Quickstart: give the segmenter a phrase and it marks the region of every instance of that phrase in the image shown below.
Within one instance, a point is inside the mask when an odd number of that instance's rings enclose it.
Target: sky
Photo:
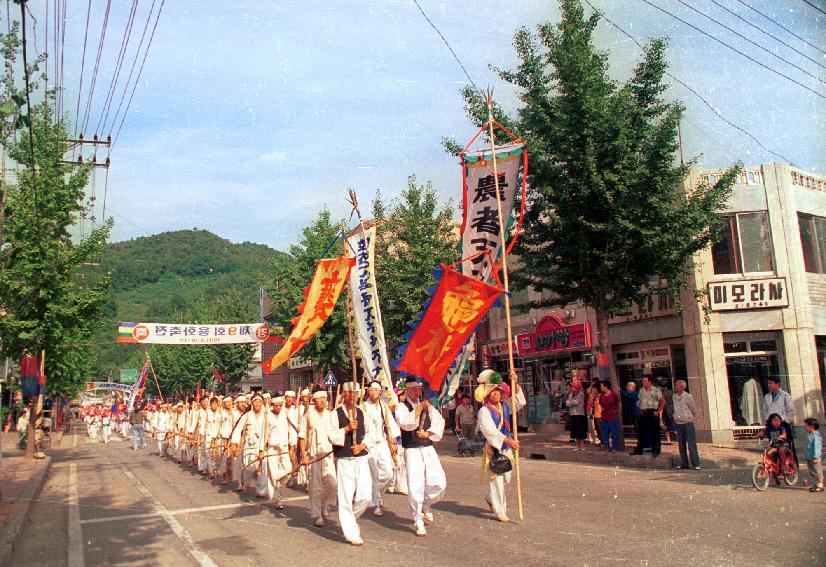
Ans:
[[[103,170],[96,171],[89,191],[97,197],[96,217],[100,220],[105,192],[107,217],[114,217],[113,242],[178,229],[204,228],[234,242],[253,241],[284,250],[299,240],[301,231],[325,205],[339,218],[348,217],[347,188],[355,188],[364,209],[379,191],[384,199],[395,198],[413,174],[420,183],[431,181],[441,200],[457,208],[461,197],[461,173],[455,158],[443,151],[443,136],[466,142],[475,132],[458,91],[469,82],[456,60],[412,0],[250,1],[214,2],[171,0],[165,3],[135,94],[112,150],[108,181]],[[643,43],[654,37],[668,37],[670,72],[698,92],[726,119],[746,129],[765,146],[805,170],[823,174],[826,167],[826,100],[803,87],[826,95],[826,15],[797,0],[650,0],[590,0],[596,8]],[[513,68],[517,61],[511,42],[515,29],[559,20],[557,3],[547,0],[521,0],[508,2],[420,0],[419,4],[444,35],[478,87],[492,86],[498,103],[512,113],[518,106],[517,90],[500,80],[491,67]],[[681,132],[685,158],[696,157],[701,167],[723,167],[739,160],[749,164],[781,160],[723,121],[684,87],[674,82],[666,96],[687,106]],[[63,49],[63,108],[72,124],[81,92],[79,118],[85,113],[107,0],[92,0],[85,60],[82,53],[88,2],[68,1]],[[101,121],[100,135],[119,132],[102,117],[133,1],[112,0],[93,94],[84,135],[90,139]],[[612,78],[626,80],[640,55],[639,47],[604,20],[596,30],[596,45],[609,53]],[[36,51],[42,54],[53,31],[54,2],[29,1]],[[118,101],[152,2],[140,0],[114,99]],[[801,84],[782,78],[651,6],[665,9]],[[766,48],[765,52],[688,8],[687,3]],[[799,54],[724,11],[722,5],[797,49]],[[745,6],[751,5],[818,48],[813,48]]]

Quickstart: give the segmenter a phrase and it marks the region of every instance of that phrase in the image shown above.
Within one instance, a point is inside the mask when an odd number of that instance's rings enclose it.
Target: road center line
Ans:
[[[218,567],[206,553],[196,546],[190,535],[153,493],[128,469],[123,469],[124,473],[132,482],[141,494],[151,502],[158,515],[162,517],[180,540],[184,543],[188,553],[203,567]]]
[[[82,529],[81,525],[77,477],[77,465],[73,461],[69,466],[68,491],[68,541],[67,558],[69,567],[85,567]],[[73,434],[72,448],[77,448],[77,433]]]
[[[258,503],[238,502],[236,503],[199,507],[183,508],[164,512],[158,511],[142,513],[120,515],[114,516],[88,519],[79,521],[83,525],[125,520],[139,519],[159,516],[165,513],[172,515],[191,514],[209,511],[247,507],[265,507]],[[309,499],[308,495],[284,498],[283,497],[282,502],[305,500]]]

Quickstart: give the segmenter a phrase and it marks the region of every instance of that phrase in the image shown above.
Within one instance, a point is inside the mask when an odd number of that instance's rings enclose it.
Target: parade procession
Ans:
[[[701,565],[826,566],[822,422],[826,421],[826,174],[826,0],[559,0],[548,2],[385,0],[244,2],[8,0],[0,9],[0,379],[0,567],[356,565]]]

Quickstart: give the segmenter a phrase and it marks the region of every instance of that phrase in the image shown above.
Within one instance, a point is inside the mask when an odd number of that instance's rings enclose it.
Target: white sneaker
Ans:
[[[426,524],[433,524],[434,522],[434,517],[432,513],[424,513],[423,515],[423,519]]]
[[[427,535],[427,531],[426,530],[423,522],[418,520],[415,524],[415,530],[416,536],[422,537]]]
[[[375,516],[383,516],[383,511],[381,507],[382,506],[378,506],[374,509],[373,514]]]

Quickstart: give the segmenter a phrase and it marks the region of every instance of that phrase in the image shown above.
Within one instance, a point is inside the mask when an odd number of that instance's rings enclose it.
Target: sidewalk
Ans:
[[[543,459],[566,462],[611,466],[619,466],[656,469],[672,469],[680,464],[679,449],[675,438],[669,446],[663,441],[661,454],[655,459],[648,453],[641,455],[629,455],[636,445],[636,439],[626,439],[626,448],[617,453],[605,454],[600,447],[586,445],[584,451],[574,451],[574,444],[569,442],[569,433],[560,434],[520,433],[521,454],[524,458]],[[759,458],[760,454],[756,447],[752,450],[721,447],[706,443],[697,443],[702,469],[727,469],[739,467],[751,467]]]
[[[2,437],[2,459],[0,463],[0,489],[2,496],[0,500],[0,565],[5,565],[11,556],[15,542],[25,523],[32,503],[37,498],[46,478],[52,460],[48,456],[44,459],[24,459],[22,450],[17,448],[17,433],[0,433]]]

